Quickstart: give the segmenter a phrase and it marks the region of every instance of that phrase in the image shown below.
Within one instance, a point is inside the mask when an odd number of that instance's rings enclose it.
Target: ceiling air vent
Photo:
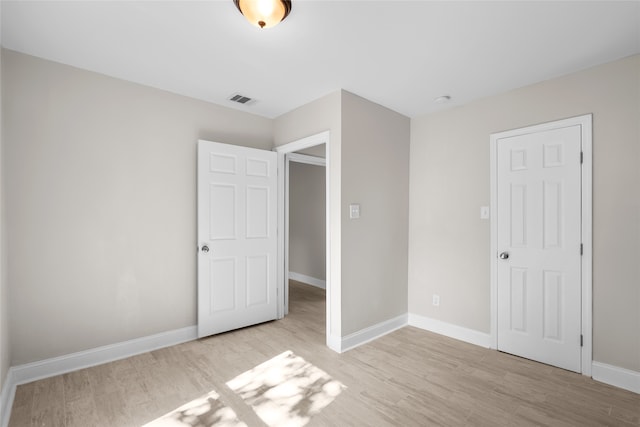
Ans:
[[[228,98],[230,101],[245,105],[249,105],[254,103],[256,100],[238,93],[235,93]]]

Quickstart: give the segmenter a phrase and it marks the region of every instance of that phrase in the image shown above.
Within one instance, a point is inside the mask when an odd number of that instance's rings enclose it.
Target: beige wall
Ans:
[[[274,121],[4,50],[2,54],[2,194],[6,199],[7,237],[3,232],[0,256],[8,256],[9,271],[0,270],[0,381],[9,365],[8,343],[13,366],[195,324],[195,141],[199,138],[266,149],[279,145],[327,130],[331,132],[330,146],[332,283],[336,286],[337,313],[331,318],[331,333],[341,337],[407,312],[418,314],[489,333],[489,223],[479,219],[479,206],[489,205],[489,135],[494,132],[587,113],[594,113],[594,360],[640,372],[640,197],[640,56],[633,57],[410,121],[404,116],[345,91],[338,91],[284,115]],[[348,203],[361,203],[362,219],[348,220]],[[7,329],[7,282],[12,284],[9,301],[13,314]],[[430,305],[433,292],[442,296],[438,310]],[[410,203],[409,229],[407,233],[407,199]],[[11,250],[4,251],[5,238]]]
[[[340,307],[340,314],[334,313],[331,320],[332,335],[342,337],[403,314],[407,312],[407,262],[409,134],[410,122],[408,118],[346,91],[340,91],[301,107],[276,119],[274,127],[274,141],[277,146],[330,129],[329,166],[331,193],[331,271],[330,286],[336,299],[334,307]],[[348,220],[348,203],[361,203],[362,219],[355,221]]]
[[[4,385],[10,364],[9,322],[8,287],[6,261],[6,249],[5,200],[4,157],[4,140],[3,135],[4,129],[2,115],[2,105],[4,102],[2,85],[0,84],[0,391]],[[0,82],[2,81],[2,55],[0,55]],[[0,6],[0,17],[1,15],[1,4]]]
[[[325,147],[329,163],[326,171],[330,178],[330,250],[331,254],[330,265],[330,276],[329,280],[331,288],[331,306],[337,308],[330,312],[329,331],[330,336],[335,340],[342,336],[341,329],[341,297],[341,142],[341,108],[342,91],[336,91],[315,101],[309,103],[279,117],[274,120],[274,145],[278,146],[293,142],[300,139],[326,131],[330,131],[330,143]]]
[[[427,116],[413,119],[411,123],[411,170],[409,252],[409,312],[487,333],[490,329],[489,286],[489,221],[479,219],[479,206],[489,205],[489,134],[496,132],[593,112],[593,243],[593,316],[594,360],[640,372],[640,223],[640,79],[640,56],[635,56]],[[435,293],[441,296],[440,308],[431,306],[431,296]]]
[[[342,100],[342,314],[344,336],[398,316],[407,313],[408,210],[410,122],[409,118],[344,90]],[[348,208],[350,203],[360,203],[362,218],[350,221]]]
[[[289,173],[289,271],[308,276],[316,279],[325,280],[326,274],[326,211],[325,196],[326,192],[325,179],[325,167],[294,162],[290,162]]]
[[[11,364],[17,365],[196,324],[196,142],[198,138],[271,150],[273,121],[259,117],[5,50],[3,56],[5,175],[7,182],[7,214],[12,316],[11,323]]]

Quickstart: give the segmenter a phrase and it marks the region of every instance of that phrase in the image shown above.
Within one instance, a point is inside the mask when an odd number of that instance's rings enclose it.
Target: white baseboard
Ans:
[[[640,372],[630,370],[602,363],[598,362],[592,362],[592,378],[597,381],[640,394]]]
[[[439,320],[433,319],[410,313],[408,316],[408,324],[412,326],[466,342],[487,348],[491,348],[491,335],[444,322]],[[593,362],[591,375],[594,380],[627,390],[640,394],[640,372],[637,372],[598,362]]]
[[[487,348],[491,348],[491,335],[489,334],[470,329],[438,320],[422,316],[416,314],[408,313],[408,324],[412,326],[432,332],[452,338],[469,343]]]
[[[10,421],[11,409],[13,405],[16,390],[16,386],[11,369],[9,369],[1,390],[0,395],[0,426],[7,427]]]
[[[332,350],[338,353],[342,352],[341,351],[341,339],[339,336],[333,335],[328,335],[327,338],[326,345]]]
[[[96,348],[40,361],[12,367],[15,384],[17,385],[93,366],[110,362],[143,353],[197,339],[197,330],[196,325],[184,328],[165,332]]]
[[[289,279],[293,280],[314,286],[319,288],[326,289],[326,281],[324,280],[312,277],[298,273],[293,272],[289,272]]]
[[[348,335],[344,337],[342,337],[339,352],[345,352],[368,342],[372,341],[407,325],[407,314],[403,314],[395,318],[385,321]]]
[[[126,341],[36,362],[16,366],[10,368],[0,396],[2,400],[0,406],[2,412],[0,416],[1,426],[4,427],[8,425],[13,400],[15,393],[16,386],[41,379],[74,371],[81,369],[106,363],[162,348],[179,344],[197,339],[197,326],[188,327]]]

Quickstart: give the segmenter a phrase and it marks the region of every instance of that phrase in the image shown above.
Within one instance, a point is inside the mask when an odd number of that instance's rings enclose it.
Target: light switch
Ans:
[[[480,209],[480,218],[483,219],[489,219],[490,215],[489,207],[487,206],[482,206]]]
[[[350,204],[349,209],[350,209],[349,214],[350,219],[359,219],[360,217],[360,205],[358,204]]]
[[[439,306],[440,304],[440,299],[439,295],[435,294],[433,294],[432,298],[432,302],[433,306]]]

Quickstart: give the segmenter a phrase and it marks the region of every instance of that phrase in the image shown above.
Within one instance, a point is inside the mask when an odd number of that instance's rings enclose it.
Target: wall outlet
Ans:
[[[439,306],[440,304],[440,299],[439,295],[435,294],[434,294],[432,298],[432,302],[433,306]]]

